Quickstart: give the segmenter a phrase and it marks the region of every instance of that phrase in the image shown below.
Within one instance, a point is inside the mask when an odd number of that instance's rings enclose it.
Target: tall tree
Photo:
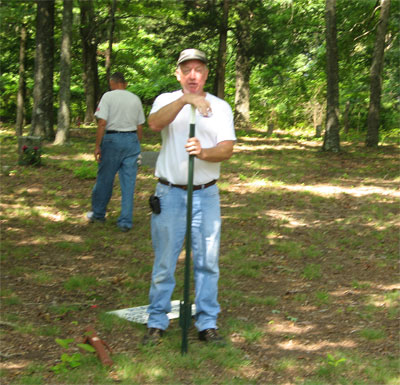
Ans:
[[[237,23],[237,30],[236,34],[237,38],[236,61],[235,65],[236,71],[235,107],[235,124],[239,127],[248,128],[250,123],[250,79],[251,69],[249,49],[251,43],[250,28],[250,16],[251,12],[249,7],[246,2],[238,4],[239,19]]]
[[[61,46],[60,73],[59,107],[58,113],[57,130],[56,137],[54,143],[56,145],[63,144],[69,139],[70,115],[70,102],[71,62],[71,42],[73,18],[73,0],[64,0],[63,3],[62,39]]]
[[[380,112],[381,103],[382,81],[382,75],[384,60],[385,38],[389,18],[390,0],[381,0],[380,4],[381,8],[375,43],[370,72],[370,98],[367,122],[367,126],[366,147],[377,147],[379,140]]]
[[[114,37],[115,21],[115,14],[116,10],[117,0],[112,0],[112,3],[110,9],[110,25],[109,29],[108,48],[106,52],[106,58],[105,62],[106,70],[106,76],[107,84],[109,84],[110,77],[111,73],[112,59],[112,50]]]
[[[339,76],[338,59],[337,38],[336,15],[336,0],[326,0],[325,18],[326,26],[326,64],[327,86],[327,96],[326,127],[323,146],[323,150],[327,151],[340,152],[339,124]]]
[[[94,121],[94,116],[95,110],[99,97],[99,83],[97,63],[97,49],[98,45],[97,30],[97,26],[95,20],[93,1],[80,0],[81,22],[80,30],[82,41],[83,53],[83,65],[84,69],[83,76],[85,90],[86,108],[84,123],[90,123]]]
[[[54,122],[53,109],[53,72],[54,60],[53,56],[54,52],[54,12],[55,0],[37,0],[36,30],[36,47],[35,64],[34,87],[33,95],[34,99],[33,104],[31,134],[38,136],[43,136],[50,140],[54,138],[54,130],[53,126]]]
[[[18,84],[17,105],[16,128],[16,135],[21,136],[23,132],[23,126],[25,118],[25,102],[26,92],[25,69],[26,43],[27,43],[27,32],[26,25],[22,23],[20,34],[20,39],[19,62],[19,80]]]
[[[228,20],[229,18],[229,0],[223,0],[223,13],[219,33],[219,46],[218,51],[216,72],[215,85],[214,93],[220,98],[224,99],[225,93],[225,72],[226,68],[227,46]]]

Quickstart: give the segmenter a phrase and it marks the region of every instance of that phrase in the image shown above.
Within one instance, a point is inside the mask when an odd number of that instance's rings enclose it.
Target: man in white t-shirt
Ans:
[[[86,215],[91,222],[104,222],[107,206],[111,198],[115,176],[118,171],[121,190],[121,212],[117,222],[119,229],[125,232],[131,230],[133,223],[133,216],[134,194],[137,170],[137,159],[140,153],[140,141],[142,137],[142,129],[145,119],[141,101],[138,96],[126,90],[127,84],[122,73],[116,72],[110,77],[110,85],[111,91],[105,93],[102,97],[95,114],[98,120],[95,149],[94,153],[98,166],[97,180],[92,192],[92,211]]]
[[[155,196],[159,197],[161,213],[153,212],[151,221],[153,246],[155,255],[150,292],[148,331],[143,340],[144,345],[158,343],[169,323],[167,313],[171,310],[170,299],[175,286],[174,274],[177,260],[183,245],[186,229],[188,162],[189,155],[195,155],[192,224],[192,244],[195,286],[196,321],[195,325],[199,332],[199,339],[208,342],[223,343],[223,338],[217,334],[217,318],[220,308],[217,298],[218,294],[219,267],[218,262],[221,224],[219,197],[219,192],[216,183],[220,173],[220,162],[231,157],[236,138],[234,130],[232,109],[226,102],[204,91],[204,86],[208,76],[207,60],[204,52],[194,49],[188,49],[181,52],[176,71],[176,76],[183,90],[162,94],[156,98],[148,119],[149,127],[154,131],[162,132],[162,147],[157,161],[155,174],[158,179]],[[191,109],[191,105],[196,108],[195,137],[188,139]]]

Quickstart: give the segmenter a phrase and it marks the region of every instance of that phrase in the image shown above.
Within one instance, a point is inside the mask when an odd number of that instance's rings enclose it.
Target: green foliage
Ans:
[[[321,268],[322,267],[318,264],[309,264],[307,265],[306,265],[303,271],[303,275],[305,279],[310,280],[318,279],[322,277]]]
[[[64,287],[66,290],[73,291],[79,290],[85,292],[99,284],[96,278],[91,276],[77,275],[70,278],[65,282]]]
[[[31,165],[37,167],[41,166],[41,158],[42,152],[40,148],[41,147],[29,145],[24,145],[21,149],[22,154],[21,155],[20,160],[20,164],[23,165]]]
[[[225,83],[226,100],[233,106],[235,97],[236,68],[235,63],[237,39],[240,29],[240,9],[248,7],[251,11],[251,39],[247,50],[251,66],[250,83],[251,105],[251,119],[256,126],[274,122],[276,128],[285,129],[295,126],[304,129],[316,123],[323,125],[326,87],[325,68],[324,6],[324,0],[290,2],[283,0],[270,2],[264,1],[230,2],[227,39],[227,57]],[[154,99],[158,94],[176,89],[178,84],[174,76],[176,59],[183,48],[195,46],[208,52],[210,72],[206,90],[213,92],[215,82],[219,39],[222,17],[222,1],[166,1],[148,0],[144,2],[119,1],[116,12],[112,59],[112,71],[123,71],[126,75],[130,90],[140,96],[147,114]],[[369,95],[369,70],[379,12],[374,12],[375,0],[352,2],[338,0],[337,21],[340,76],[340,104],[342,127],[346,102],[350,105],[348,118],[350,133],[364,133]],[[0,110],[2,121],[14,122],[18,87],[19,46],[21,25],[26,25],[28,32],[25,67],[27,124],[31,116],[35,49],[35,14],[32,10],[32,3],[10,0],[1,6],[2,68],[0,84],[3,100]],[[398,36],[400,28],[397,22],[400,12],[400,2],[393,1],[391,8],[384,65],[381,115],[383,140],[387,140],[392,130],[399,127],[400,105],[396,96],[400,73]],[[83,118],[85,110],[85,96],[82,72],[82,48],[80,30],[79,6],[75,6],[74,11],[71,68],[71,102],[72,122]],[[92,25],[96,26],[94,36],[99,45],[97,56],[101,93],[107,90],[105,79],[105,53],[108,47],[109,1],[96,1],[96,12],[93,16]],[[59,66],[62,12],[62,2],[56,2],[55,59],[54,93],[57,97],[59,85]],[[93,173],[80,170],[76,176],[84,178],[93,178]],[[56,97],[54,111],[58,108]]]
[[[61,358],[60,357],[61,362],[52,367],[51,370],[57,374],[66,373],[70,370],[78,367],[82,365],[82,353],[77,352],[70,354],[66,353],[62,353]],[[66,350],[69,349],[74,342],[74,339],[62,339],[56,338],[56,343]],[[90,353],[94,353],[95,349],[90,345],[81,343],[77,343],[76,346],[81,349],[85,351]]]
[[[73,170],[74,175],[79,178],[82,179],[95,179],[97,175],[97,163],[90,162],[86,162]]]

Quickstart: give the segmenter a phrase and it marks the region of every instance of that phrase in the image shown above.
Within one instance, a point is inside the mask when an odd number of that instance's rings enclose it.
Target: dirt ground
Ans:
[[[383,298],[384,294],[400,290],[397,263],[381,263],[381,256],[352,258],[340,258],[341,269],[335,269],[332,262],[339,257],[332,250],[320,257],[319,262],[324,264],[323,279],[307,280],[290,272],[302,270],[305,261],[301,258],[288,260],[271,246],[262,258],[269,261],[269,266],[258,279],[244,276],[237,279],[237,287],[250,296],[278,298],[278,311],[244,301],[232,308],[224,304],[219,325],[223,325],[234,315],[239,321],[250,321],[262,328],[264,337],[251,344],[238,332],[227,336],[235,346],[243,351],[252,363],[244,375],[248,378],[257,378],[260,384],[291,384],[299,373],[299,368],[279,373],[272,364],[284,358],[290,358],[299,363],[303,376],[312,373],[316,361],[331,351],[341,350],[371,357],[397,356],[399,324],[396,317],[391,317]],[[53,252],[51,244],[61,235],[54,232],[47,236],[46,224],[38,218],[24,221],[17,216],[7,217],[2,216],[2,239],[9,249],[12,244],[34,249],[30,258],[4,258],[1,263],[1,293],[13,292],[20,302],[2,301],[2,314],[14,315],[18,322],[9,318],[1,320],[1,367],[3,371],[2,384],[10,383],[24,372],[28,365],[39,364],[49,368],[58,362],[61,350],[54,343],[54,336],[36,332],[54,326],[65,336],[79,340],[83,337],[83,326],[90,324],[99,327],[98,315],[105,310],[114,310],[124,305],[118,302],[118,293],[123,292],[130,260],[123,257],[110,257],[114,250],[110,242],[101,250],[81,252],[80,257],[68,258],[68,250]],[[50,184],[62,186],[58,196],[68,200],[80,191],[90,191],[94,180],[81,180],[61,170],[52,170],[49,181],[45,170],[39,169],[28,178],[2,177],[4,195],[2,201],[3,207],[14,204],[23,196],[24,202],[32,205],[46,202],[45,194]],[[111,345],[114,353],[124,352],[136,356],[142,333],[132,333],[130,329],[119,328],[109,333],[102,333],[101,337]],[[96,287],[95,298],[85,301],[78,292],[66,290],[63,284],[66,277],[80,274],[85,275],[95,273],[98,278],[107,281],[110,285]],[[83,209],[77,205],[69,207],[69,215],[75,215],[77,220],[63,225],[61,238],[66,242],[91,235],[92,227],[85,222]],[[332,204],[336,219],[343,218],[354,208],[355,200],[351,195],[343,195],[343,199]],[[231,183],[228,195],[222,195],[222,205],[228,205],[229,193],[237,193],[236,205],[246,204],[246,184],[237,179],[236,183]],[[136,203],[136,215],[148,219],[147,196],[140,188],[149,181],[139,179]],[[235,247],[243,247],[255,235],[254,218],[244,218],[239,225],[242,233],[249,233],[249,240],[237,239]],[[365,328],[385,330],[386,338],[371,341],[359,337],[359,331]],[[322,290],[330,293],[332,300],[327,306],[316,306],[315,293]],[[49,312],[49,305],[67,304],[75,307],[61,315]],[[378,313],[363,313],[367,298],[376,298]],[[306,226],[300,226],[290,234],[299,241],[309,237]],[[49,282],[32,281],[33,272],[43,272],[53,278]],[[135,259],[149,262],[147,252],[135,250]],[[134,244],[140,241],[141,235],[132,231],[128,240]],[[269,214],[272,222],[283,213],[270,209]],[[221,259],[221,271],[229,271],[229,263]],[[49,369],[45,374],[49,384],[53,381],[54,375]],[[221,253],[233,246],[222,242]],[[114,232],[110,237],[127,237],[127,235]],[[47,247],[36,247],[34,243],[47,242]],[[31,326],[22,330],[16,326],[22,323]],[[355,281],[368,284],[357,288]],[[11,198],[10,191],[15,191],[15,202]],[[224,286],[219,296],[224,298]],[[371,185],[371,189],[381,187]]]

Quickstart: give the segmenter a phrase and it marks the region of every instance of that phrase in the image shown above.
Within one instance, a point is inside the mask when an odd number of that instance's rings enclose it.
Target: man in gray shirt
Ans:
[[[138,96],[126,90],[127,85],[123,73],[117,72],[110,77],[110,85],[111,91],[105,93],[102,97],[95,114],[98,120],[95,149],[94,153],[98,166],[97,180],[92,192],[92,211],[86,215],[91,222],[105,222],[106,209],[112,195],[113,185],[116,173],[118,172],[121,190],[121,212],[116,225],[124,232],[128,231],[132,228],[133,222],[132,218],[133,214],[134,194],[137,170],[137,159],[140,153],[140,141],[142,137],[143,124],[145,120],[142,104]]]

